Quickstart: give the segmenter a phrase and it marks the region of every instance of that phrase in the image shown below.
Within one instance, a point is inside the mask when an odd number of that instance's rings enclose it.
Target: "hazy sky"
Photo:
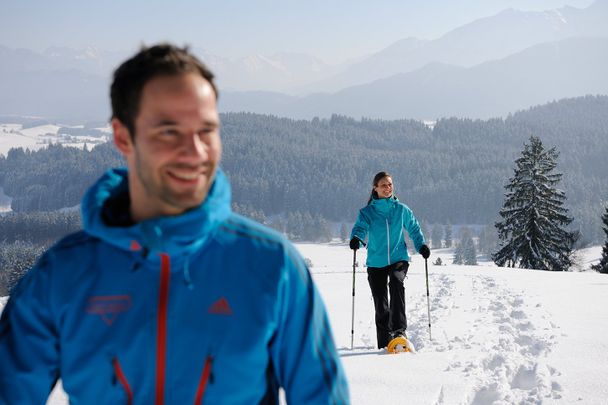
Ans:
[[[594,0],[311,0],[197,0],[174,1],[144,0],[116,0],[100,1],[72,0],[0,0],[0,44],[13,48],[23,47],[41,51],[50,46],[66,46],[77,48],[92,46],[108,50],[133,51],[142,41],[148,44],[161,40],[167,40],[202,48],[221,56],[235,57],[259,53],[269,55],[281,51],[302,52],[317,56],[330,64],[375,52],[400,39],[411,37],[434,39],[454,28],[479,18],[492,15],[507,8],[523,10],[543,10],[557,8],[567,5],[584,9]]]

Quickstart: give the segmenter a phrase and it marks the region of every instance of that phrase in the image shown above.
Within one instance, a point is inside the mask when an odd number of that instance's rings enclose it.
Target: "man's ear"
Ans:
[[[117,148],[123,155],[127,156],[132,151],[133,147],[133,141],[131,137],[130,133],[128,129],[121,121],[116,118],[112,118],[111,124],[113,131],[113,137],[114,143]]]

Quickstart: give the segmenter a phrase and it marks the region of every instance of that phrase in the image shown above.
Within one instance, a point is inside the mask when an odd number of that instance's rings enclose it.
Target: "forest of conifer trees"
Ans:
[[[513,114],[503,119],[475,120],[446,117],[429,126],[414,120],[361,120],[335,115],[328,119],[297,120],[247,113],[222,114],[223,166],[232,183],[233,209],[286,233],[293,240],[325,240],[338,234],[340,228],[350,228],[360,208],[367,202],[374,173],[383,170],[392,173],[396,196],[414,210],[430,235],[434,225],[467,224],[482,228],[493,225],[499,218],[499,211],[504,199],[504,188],[512,174],[513,163],[530,136],[538,137],[547,148],[555,147],[562,152],[556,162],[563,176],[560,186],[568,197],[564,204],[573,220],[569,229],[580,232],[579,246],[603,242],[601,218],[608,191],[608,96],[588,96],[558,101]],[[90,151],[53,145],[36,152],[13,149],[5,156],[0,156],[0,186],[12,200],[12,209],[16,214],[55,210],[78,205],[85,190],[107,168],[123,165],[122,160],[111,143],[96,146]],[[495,237],[486,230],[479,247],[489,251],[495,244]]]

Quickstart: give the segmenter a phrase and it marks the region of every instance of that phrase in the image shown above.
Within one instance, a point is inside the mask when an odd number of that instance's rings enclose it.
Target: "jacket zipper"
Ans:
[[[208,356],[205,362],[203,370],[196,393],[194,405],[201,405],[204,395],[207,383],[210,378],[212,366],[213,358],[212,356]]]
[[[391,264],[390,257],[390,231],[388,219],[386,219],[387,233],[387,257],[388,261],[387,265],[389,265]]]
[[[166,364],[166,351],[167,329],[167,311],[169,290],[170,272],[170,257],[165,253],[160,253],[161,261],[160,284],[159,300],[157,320],[156,372],[155,399],[155,405],[162,405],[164,402],[164,396]]]
[[[133,403],[133,394],[132,390],[124,373],[117,358],[115,356],[112,361],[115,374],[116,377],[122,386],[127,396],[127,404],[130,405]]]

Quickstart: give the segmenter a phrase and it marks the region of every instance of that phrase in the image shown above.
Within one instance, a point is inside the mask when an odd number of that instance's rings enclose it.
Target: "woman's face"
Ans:
[[[379,198],[388,198],[392,196],[393,194],[393,183],[391,177],[387,176],[383,178],[382,178],[374,188],[374,189],[378,195]]]

